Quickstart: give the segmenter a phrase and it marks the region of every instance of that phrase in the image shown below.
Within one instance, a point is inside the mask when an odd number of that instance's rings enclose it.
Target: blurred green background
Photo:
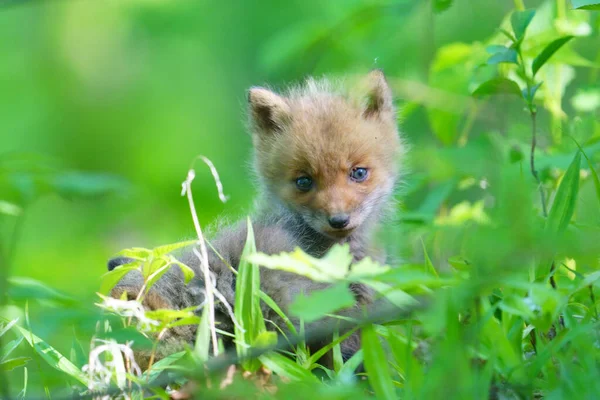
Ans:
[[[251,160],[250,139],[245,129],[247,88],[268,83],[276,87],[313,75],[365,72],[374,67],[383,68],[388,76],[425,82],[429,63],[436,47],[452,41],[469,41],[491,35],[512,4],[508,1],[488,2],[460,1],[446,13],[434,16],[422,1],[375,2],[341,1],[240,2],[228,4],[213,2],[141,0],[135,1],[100,1],[16,2],[0,10],[2,88],[0,97],[1,149],[3,155],[13,152],[33,152],[49,158],[67,170],[113,173],[126,179],[134,190],[99,200],[67,201],[53,195],[41,198],[27,208],[13,274],[34,277],[71,294],[88,297],[97,287],[107,259],[122,248],[133,246],[151,247],[193,235],[193,229],[185,199],[180,196],[180,187],[192,159],[199,154],[207,155],[217,166],[230,201],[223,206],[219,201],[209,171],[199,166],[194,187],[202,224],[211,224],[219,214],[240,217],[249,211],[255,193],[248,167]],[[418,114],[404,129],[411,144],[428,140],[432,136],[426,122]]]
[[[449,224],[481,219],[486,205],[484,180],[492,178],[503,149],[527,170],[529,119],[521,99],[498,98],[476,107],[467,103],[475,84],[489,78],[492,68],[479,68],[487,60],[486,45],[503,43],[498,29],[516,4],[511,0],[459,0],[333,1],[311,0],[222,2],[150,0],[89,1],[0,1],[0,162],[33,164],[59,171],[70,171],[65,183],[88,196],[33,195],[25,200],[14,192],[0,198],[24,206],[11,276],[33,277],[87,304],[92,303],[108,258],[126,246],[152,247],[193,236],[193,226],[180,186],[195,155],[204,154],[215,163],[230,201],[221,205],[209,170],[198,163],[193,187],[201,224],[209,225],[221,218],[236,219],[250,212],[256,192],[250,173],[251,147],[246,128],[246,90],[253,85],[270,85],[277,89],[310,75],[364,73],[373,68],[383,68],[395,90],[401,110],[402,129],[412,149],[400,217],[389,223],[387,239],[399,258],[421,260],[420,241],[411,240],[430,228],[433,220]],[[526,7],[539,9],[529,31],[534,36],[528,48],[534,54],[560,33],[578,36],[560,58],[541,75],[546,82],[540,91],[539,134],[539,166],[543,181],[554,179],[569,163],[576,147],[566,136],[570,134],[596,152],[599,136],[597,79],[599,39],[599,13],[571,10],[566,0],[526,1]],[[31,305],[33,331],[62,350],[72,343],[64,321],[74,317],[37,303]],[[590,181],[582,182],[581,219],[599,217]],[[0,217],[2,240],[8,244],[15,228],[15,217],[4,215]],[[109,195],[95,196],[96,186],[115,188]],[[448,255],[444,249],[434,250],[436,260]],[[96,180],[87,180],[74,173],[92,173]]]

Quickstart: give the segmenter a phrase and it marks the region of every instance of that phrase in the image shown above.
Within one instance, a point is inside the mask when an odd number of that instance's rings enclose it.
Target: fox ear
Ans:
[[[388,114],[393,114],[393,98],[391,90],[382,71],[378,69],[371,71],[367,76],[364,82],[366,91],[366,104],[363,111],[363,115],[368,118]]]
[[[290,110],[288,105],[284,98],[273,92],[267,89],[259,87],[254,87],[249,90],[248,99],[251,115],[252,122],[255,128],[258,133],[272,133],[276,131],[281,131],[285,124],[290,119]]]

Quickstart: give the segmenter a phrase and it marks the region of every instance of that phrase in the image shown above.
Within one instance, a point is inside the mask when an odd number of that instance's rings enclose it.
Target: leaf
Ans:
[[[540,82],[528,88],[527,87],[522,90],[522,94],[525,99],[528,103],[528,104],[532,104],[534,100],[535,95],[537,91],[542,84],[544,82]]]
[[[539,70],[561,47],[571,40],[575,36],[565,36],[554,41],[547,45],[542,51],[534,60],[532,66],[532,71],[534,77]]]
[[[600,3],[596,0],[571,0],[572,5],[574,9],[585,10],[600,10]]]
[[[20,333],[35,351],[45,360],[47,364],[56,369],[65,373],[78,381],[87,387],[88,385],[88,378],[81,370],[55,349],[40,338],[35,335],[30,331],[17,325],[13,327],[20,332]]]
[[[7,325],[1,324],[0,325],[0,337],[2,337],[7,332],[17,323],[18,319],[19,318],[15,318],[7,323]]]
[[[379,293],[383,295],[388,300],[397,307],[403,308],[409,305],[413,305],[418,304],[417,300],[398,287],[384,283],[373,280],[363,281],[366,284],[371,287]]]
[[[453,256],[448,259],[448,263],[454,268],[459,271],[467,271],[471,269],[471,266],[468,260],[460,256]]]
[[[521,11],[515,11],[511,16],[511,25],[516,38],[518,42],[522,41],[525,35],[526,30],[535,15],[535,10],[531,9]]]
[[[194,278],[195,274],[195,272],[188,266],[172,257],[171,256],[170,262],[173,264],[178,265],[181,270],[184,276],[184,283],[187,284]]]
[[[18,337],[20,338],[11,341],[7,343],[3,346],[2,351],[0,354],[0,362],[4,361],[20,344],[23,340],[23,337]]]
[[[128,183],[124,179],[114,175],[83,172],[69,171],[57,174],[50,182],[51,187],[61,196],[68,199],[85,198],[94,198],[106,196],[106,195],[127,193],[130,188]]]
[[[153,364],[151,369],[149,371],[145,371],[142,376],[142,380],[148,383],[152,383],[160,374],[163,371],[170,369],[175,369],[171,366],[181,359],[187,353],[184,351],[181,352],[173,353]]]
[[[193,245],[198,243],[198,240],[188,240],[190,241],[185,241],[161,246],[157,247],[152,250],[152,254],[157,258],[172,252],[179,249]]]
[[[20,357],[16,358],[0,362],[0,371],[11,371],[16,368],[26,365],[31,359],[32,358],[26,357]]]
[[[293,252],[285,253],[283,252],[277,255],[268,255],[261,253],[254,253],[246,256],[247,260],[267,268],[272,269],[281,270],[294,273],[307,277],[318,282],[336,282],[345,278],[348,274],[352,257],[349,251],[348,245],[339,245],[335,244],[327,253],[323,258],[312,257],[299,248],[296,248]]]
[[[510,94],[514,95],[521,96],[521,91],[517,83],[509,79],[500,77],[496,77],[483,83],[473,92],[473,96],[478,97],[482,97],[490,95],[506,94]]]
[[[322,290],[312,292],[307,296],[300,294],[295,298],[293,302],[289,307],[290,313],[302,319],[306,322],[311,322],[321,318],[327,314],[332,313],[341,309],[350,307],[355,304],[355,299],[346,284],[337,284],[335,286]]]
[[[299,381],[313,384],[317,384],[319,382],[316,377],[308,370],[303,368],[295,362],[288,358],[278,353],[273,352],[259,357],[260,362],[266,367],[278,375],[285,377],[292,381]]]
[[[117,267],[113,270],[104,274],[101,279],[102,279],[101,286],[99,290],[100,293],[106,295],[118,284],[125,275],[131,271],[138,269],[141,264],[139,261],[135,261],[135,262],[127,264],[122,265]]]
[[[260,299],[276,313],[283,320],[290,332],[291,332],[295,335],[297,335],[296,329],[289,318],[287,316],[275,302],[264,292],[260,291]]]
[[[432,4],[433,8],[433,9],[436,13],[440,13],[450,8],[453,2],[453,0],[433,0]]]
[[[556,233],[563,232],[567,227],[574,213],[577,202],[577,197],[579,189],[579,180],[581,156],[581,152],[578,150],[573,160],[564,175],[559,186],[546,223],[546,228],[550,231]]]
[[[355,371],[360,365],[363,361],[364,357],[363,349],[358,350],[350,359],[346,361],[339,371],[338,376],[341,380],[344,380],[344,377],[353,375]]]
[[[63,294],[39,281],[26,277],[13,277],[9,278],[10,284],[9,291],[9,295],[12,300],[28,300],[33,299],[54,301],[54,302],[65,305],[72,305],[76,303],[76,300]]]
[[[510,63],[517,64],[518,57],[517,52],[515,49],[502,46],[494,47],[491,46],[487,49],[493,51],[492,55],[487,59],[487,64],[494,65],[501,63]]]
[[[195,344],[194,349],[194,353],[197,357],[201,364],[207,361],[209,357],[210,347],[210,326],[209,322],[208,313],[209,308],[207,306],[203,306],[202,315],[200,321],[198,325]]]
[[[396,399],[397,397],[393,382],[387,366],[388,365],[383,348],[375,331],[373,325],[368,325],[362,329],[362,344],[365,368],[368,374],[370,384],[373,388],[378,399]]]
[[[120,257],[133,258],[133,259],[142,261],[148,258],[152,255],[152,250],[147,249],[143,248],[136,248],[138,247],[134,248],[125,249],[116,254],[116,257]]]
[[[594,165],[584,150],[574,138],[572,138],[580,150],[580,151],[584,156],[587,162],[591,172],[593,179],[597,198],[600,204],[600,180],[594,168]]]
[[[144,278],[147,279],[146,284],[146,288],[145,290],[147,294],[149,290],[150,290],[155,283],[174,265],[171,264],[165,264],[150,274],[150,275]]]
[[[252,346],[257,336],[262,332],[266,330],[265,324],[260,307],[260,271],[258,266],[249,260],[249,255],[256,253],[256,245],[252,225],[249,217],[247,220],[247,235],[246,242],[241,257],[236,281],[234,314],[238,324],[235,325],[235,340],[237,353],[239,357],[244,357],[247,353],[248,346]],[[241,363],[245,370],[255,371],[259,366],[256,360],[247,360]]]
[[[422,239],[421,240],[425,262],[427,269],[427,271],[436,277],[440,277],[439,276],[429,256],[425,245]]]

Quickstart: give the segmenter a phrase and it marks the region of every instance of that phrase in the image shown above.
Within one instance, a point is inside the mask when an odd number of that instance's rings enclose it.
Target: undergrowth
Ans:
[[[17,221],[11,245],[0,247],[0,304],[5,306],[0,318],[0,398],[84,397],[165,398],[369,398],[597,398],[600,394],[600,338],[597,292],[600,281],[600,180],[596,172],[600,151],[599,96],[597,81],[573,95],[572,101],[579,113],[577,121],[567,121],[561,106],[569,80],[560,78],[598,64],[581,58],[569,45],[576,42],[589,13],[557,16],[558,24],[515,0],[515,7],[494,36],[481,43],[452,43],[440,48],[433,59],[425,95],[408,98],[402,112],[404,118],[423,104],[436,138],[448,147],[435,151],[413,151],[413,171],[403,195],[408,199],[399,213],[403,228],[400,246],[393,235],[381,240],[410,254],[402,262],[380,265],[367,258],[353,265],[346,246],[335,246],[322,260],[299,251],[271,256],[257,253],[250,221],[243,259],[237,270],[235,304],[229,304],[235,331],[223,332],[215,322],[213,304],[224,300],[216,290],[210,271],[204,268],[206,303],[184,310],[144,310],[141,303],[148,290],[171,268],[181,268],[188,282],[195,273],[170,253],[195,246],[199,259],[206,260],[205,240],[195,214],[191,188],[193,169],[184,183],[198,239],[152,248],[131,248],[119,253],[135,260],[103,275],[96,306],[84,305],[38,281],[9,274],[24,210],[34,200],[13,194],[32,187],[42,188],[36,194],[56,193],[69,197],[121,190],[120,181],[106,176],[74,176],[68,172],[39,167],[36,160],[0,158],[0,178],[12,191],[0,199],[0,213]],[[63,354],[34,333],[28,321],[28,303],[35,300],[48,307],[72,309],[97,325],[88,346],[74,334],[70,354]],[[283,311],[260,287],[260,268],[284,269],[330,285],[327,289],[297,298],[289,310]],[[478,118],[484,119],[503,102],[528,115],[528,127],[518,126],[518,135],[494,132],[472,138]],[[375,289],[383,305],[352,318],[335,317],[335,312],[354,304],[349,285],[358,281]],[[185,324],[198,326],[195,344],[159,360],[155,354],[168,330]],[[110,289],[129,271],[136,269],[144,275],[144,288],[135,300],[107,298]],[[342,358],[340,342],[359,329],[363,347],[346,362]],[[261,303],[273,309],[286,324],[278,327],[262,316]],[[304,326],[325,316],[334,318],[327,330],[309,331]],[[321,350],[309,347],[306,339],[333,335],[333,340]],[[151,354],[148,370],[142,371],[135,357],[140,350]],[[59,382],[43,375],[41,363],[59,370]],[[333,355],[333,370],[322,366],[319,359],[329,350]],[[408,83],[390,78],[392,85],[404,95]],[[574,6],[586,9],[599,6],[591,2],[573,1]],[[444,11],[453,2],[433,1],[437,11]],[[540,149],[539,138],[549,132],[548,144]],[[232,339],[235,347],[227,349],[222,338]],[[435,175],[418,174],[420,165]],[[17,373],[24,386],[11,384]],[[583,131],[578,128],[583,120],[590,122]],[[460,110],[439,107],[440,101]]]

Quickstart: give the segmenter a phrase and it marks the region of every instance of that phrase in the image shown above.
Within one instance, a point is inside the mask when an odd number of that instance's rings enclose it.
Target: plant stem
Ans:
[[[218,343],[216,333],[214,305],[214,295],[212,281],[208,261],[208,254],[201,227],[197,215],[193,199],[191,188],[191,183],[195,176],[194,170],[190,169],[186,180],[184,183],[184,192],[187,196],[188,201],[195,229],[197,234],[200,247],[200,264],[204,277],[205,287],[206,303],[205,307],[208,307],[208,319],[212,342],[213,348],[213,353],[216,357],[218,354]]]
[[[542,210],[544,217],[547,217],[547,209],[545,196],[542,184],[537,171],[535,167],[535,153],[537,142],[537,111],[530,107],[530,112],[532,127],[531,151],[530,154],[530,166],[531,172],[537,183],[540,194],[540,197],[542,206]]]

